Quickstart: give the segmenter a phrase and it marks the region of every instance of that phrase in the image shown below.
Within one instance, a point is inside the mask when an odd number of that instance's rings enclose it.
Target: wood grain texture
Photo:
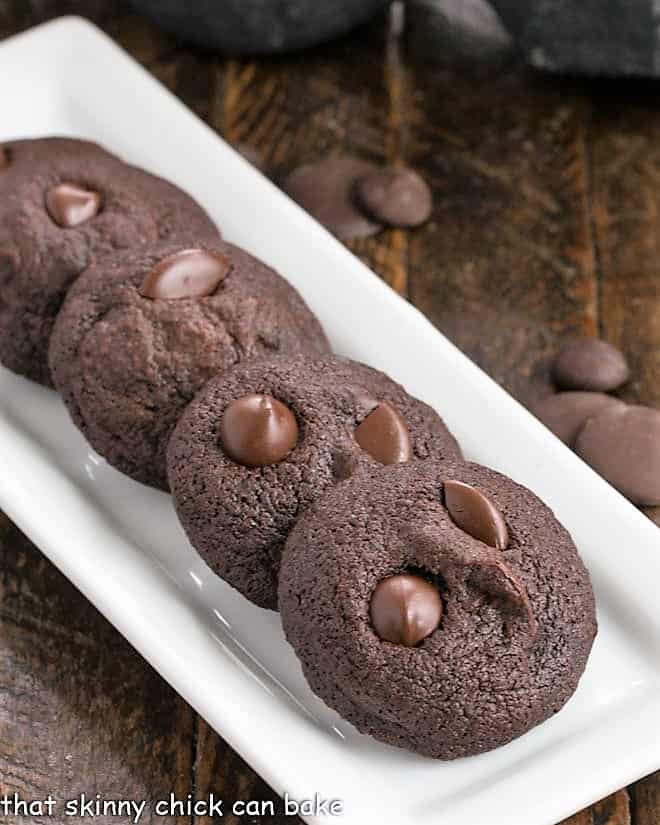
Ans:
[[[89,798],[99,793],[106,799],[157,799],[173,791],[183,796],[187,793],[192,769],[193,712],[23,535],[3,517],[0,529],[0,795],[18,793],[24,799],[43,799],[50,793],[61,803],[85,793]],[[71,821],[60,808],[59,814],[47,821],[55,825]],[[19,825],[31,825],[36,819],[19,817]],[[100,817],[95,822],[109,825],[117,819]],[[148,815],[143,821],[152,823],[166,820]],[[176,825],[187,823],[188,819],[175,818]]]
[[[621,790],[586,809],[563,821],[560,825],[631,825],[629,798],[627,790]]]
[[[228,60],[181,46],[130,12],[126,3],[109,0],[0,0],[0,38],[63,13],[82,13],[92,18],[226,139],[258,149],[275,181],[298,165],[336,153],[353,153],[378,162],[407,163],[420,170],[434,187],[433,221],[415,232],[389,231],[349,246],[521,400],[528,402],[550,391],[546,362],[558,338],[567,332],[605,335],[629,353],[636,378],[627,391],[630,398],[659,404],[660,308],[656,236],[660,194],[659,113],[651,92],[631,101],[625,89],[616,100],[598,88],[539,79],[510,61],[482,67],[448,59],[428,65],[406,48],[401,32],[401,8],[341,41],[298,56],[267,60]],[[97,793],[114,797],[154,798],[174,790],[180,797],[278,800],[264,782],[175,694],[40,553],[0,513],[0,794],[19,789],[23,795]],[[566,820],[571,825],[657,825],[660,821],[660,775],[656,774]],[[278,806],[276,817],[225,817],[222,821],[260,824],[286,822]],[[193,825],[211,825],[211,818],[196,816]]]
[[[599,86],[592,127],[594,223],[598,242],[601,285],[601,325],[603,335],[623,350],[630,359],[633,377],[624,394],[630,400],[660,407],[660,233],[660,112],[655,91],[644,87],[634,96],[617,85],[607,95]]]
[[[594,247],[588,208],[585,102],[539,82],[514,63],[492,73],[487,66],[448,63],[444,66],[414,66],[413,134],[408,147],[408,161],[433,183],[435,199],[432,222],[411,235],[409,273],[412,300],[463,350],[524,403],[528,403],[551,391],[546,362],[554,350],[558,336],[570,332],[594,334],[597,328],[597,288]]]
[[[656,772],[636,783],[630,788],[632,819],[632,825],[658,825],[660,821],[660,772]]]

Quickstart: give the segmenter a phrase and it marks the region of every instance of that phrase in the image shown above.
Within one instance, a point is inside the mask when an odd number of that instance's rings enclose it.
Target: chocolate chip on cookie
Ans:
[[[176,427],[168,449],[168,475],[178,514],[190,541],[211,568],[257,605],[274,609],[277,604],[277,580],[282,547],[299,514],[335,484],[367,468],[414,459],[455,459],[460,456],[458,445],[438,415],[381,372],[340,357],[327,355],[318,359],[302,356],[247,362],[210,381],[188,407]]]
[[[497,472],[475,464],[429,461],[372,467],[333,487],[301,514],[285,545],[279,577],[279,605],[285,634],[299,658],[312,691],[359,730],[386,743],[442,760],[481,753],[510,741],[559,711],[573,694],[584,669],[597,629],[594,598],[587,572],[570,537],[551,512],[532,492]],[[499,549],[490,545],[458,524],[446,506],[447,490],[456,486],[479,493],[508,525],[508,543]],[[475,511],[483,514],[483,501]]]
[[[55,324],[51,342],[50,361],[55,386],[61,394],[73,418],[94,448],[114,466],[143,483],[167,489],[166,446],[172,429],[185,406],[209,379],[244,361],[285,353],[309,352],[317,356],[327,351],[328,343],[318,321],[295,290],[279,274],[238,247],[217,240],[210,244],[192,247],[170,242],[145,245],[107,257],[89,268],[71,287]]]
[[[219,238],[217,229],[201,208],[186,194],[171,183],[125,163],[95,144],[66,138],[13,141],[4,147],[10,154],[11,162],[0,177],[0,361],[10,369],[47,385],[52,383],[47,361],[49,339],[55,319],[70,286],[87,267],[104,257],[167,240],[201,241]]]

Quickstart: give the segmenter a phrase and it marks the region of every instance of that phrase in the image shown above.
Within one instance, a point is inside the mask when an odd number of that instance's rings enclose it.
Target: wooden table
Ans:
[[[435,189],[433,220],[417,232],[390,231],[350,247],[524,404],[549,391],[546,359],[566,333],[599,334],[626,350],[635,373],[625,397],[660,404],[660,110],[656,85],[568,81],[536,76],[511,61],[494,68],[445,56],[444,62],[429,63],[382,19],[348,39],[300,56],[271,60],[227,60],[176,44],[114,0],[0,0],[0,39],[56,15],[76,11],[90,16],[225,138],[260,150],[273,176],[332,152],[350,152],[379,161],[403,161],[419,169]],[[100,793],[105,798],[155,798],[173,791],[179,796],[276,799],[271,790],[164,682],[5,516],[0,516],[0,795],[17,791],[26,798]],[[570,818],[571,825],[658,825],[660,821],[660,774],[655,774]],[[180,817],[174,821],[206,825],[206,817]],[[272,818],[246,817],[243,822],[273,822]]]

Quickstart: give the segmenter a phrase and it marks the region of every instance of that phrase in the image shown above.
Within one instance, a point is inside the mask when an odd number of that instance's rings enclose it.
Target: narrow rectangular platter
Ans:
[[[178,526],[169,497],[121,477],[92,452],[74,428],[56,395],[0,369],[0,506],[150,662],[277,791],[302,800],[318,794],[345,802],[344,816],[307,821],[367,825],[386,822],[402,825],[548,825],[660,766],[660,600],[660,535],[655,528],[360,262],[249,165],[97,29],[78,18],[64,18],[0,45],[0,139],[60,133],[96,139],[127,159],[175,181],[205,205],[228,238],[267,260],[290,279],[320,316],[337,350],[384,370],[441,412],[470,457],[508,473],[546,499],[569,529],[591,571],[597,595],[600,632],[578,693],[560,714],[522,738],[489,754],[444,765],[383,746],[357,734],[310,693],[275,614],[253,608],[207,569],[196,556]]]

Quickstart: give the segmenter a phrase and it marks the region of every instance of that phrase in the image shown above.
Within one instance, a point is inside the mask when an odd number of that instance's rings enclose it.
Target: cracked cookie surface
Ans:
[[[332,485],[365,469],[381,465],[358,441],[357,429],[386,401],[391,416],[383,423],[376,419],[375,429],[399,444],[403,426],[407,432],[405,450],[392,450],[379,457],[397,461],[409,454],[412,459],[456,459],[461,456],[457,443],[437,413],[384,374],[365,365],[330,355],[315,360],[307,357],[277,358],[243,365],[210,382],[183,414],[171,440],[168,455],[169,478],[179,517],[191,541],[210,567],[255,604],[274,610],[277,606],[277,582],[281,551],[297,516]],[[294,414],[297,424],[296,445],[277,462],[263,466],[245,466],[229,456],[220,434],[225,414],[232,404],[258,394],[273,398]],[[359,439],[371,450],[368,437]]]
[[[74,139],[54,137],[6,142],[1,146],[8,162],[0,171],[0,361],[13,371],[47,385],[53,384],[48,367],[48,346],[53,324],[69,287],[90,264],[104,256],[151,243],[175,238],[199,240],[219,237],[219,232],[211,220],[194,200],[176,186],[143,170],[128,165],[96,144]],[[90,198],[86,204],[81,200],[85,192]]]
[[[587,572],[567,531],[532,492],[497,472],[475,464],[426,462],[415,465],[396,465],[367,472],[335,487],[302,515],[286,542],[280,573],[279,600],[284,632],[300,659],[307,680],[315,693],[359,730],[386,743],[444,760],[487,751],[514,739],[560,710],[576,689],[597,630],[593,592]],[[438,588],[444,608],[438,625],[414,646],[393,643],[378,636],[370,609],[376,586],[402,573],[424,578]],[[444,484],[452,480],[477,489],[502,514],[508,530],[507,547],[488,546],[458,525],[445,505]],[[464,524],[476,519],[474,510]]]
[[[321,326],[300,296],[277,272],[239,248],[220,240],[197,249],[224,262],[220,280],[212,294],[166,299],[145,296],[144,283],[164,261],[185,259],[188,249],[179,243],[162,243],[113,256],[88,269],[70,290],[56,323],[51,340],[50,362],[54,381],[74,421],[94,448],[114,466],[139,481],[166,489],[166,445],[180,412],[208,380],[245,359],[305,351],[320,354],[329,348]]]

